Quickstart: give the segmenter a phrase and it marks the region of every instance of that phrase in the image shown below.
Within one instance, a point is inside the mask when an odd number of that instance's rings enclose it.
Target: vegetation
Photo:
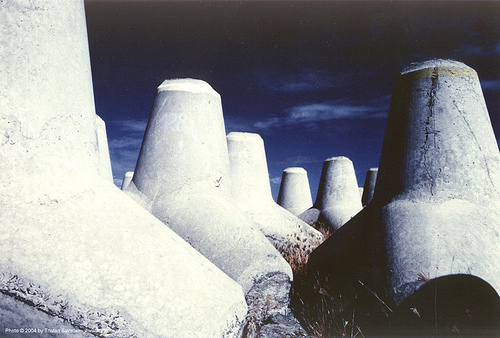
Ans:
[[[347,288],[343,283],[341,292],[330,276],[321,276],[316,272],[308,271],[307,263],[309,252],[298,251],[287,254],[294,274],[294,281],[291,293],[291,306],[293,313],[311,337],[371,337],[379,335],[385,336],[389,335],[398,336],[410,335],[431,336],[455,335],[462,336],[500,336],[500,299],[492,287],[478,278],[468,275],[455,275],[433,279],[420,272],[415,278],[424,283],[422,287],[396,309],[391,308],[385,300],[359,280],[351,282]],[[329,234],[325,232],[325,240]]]

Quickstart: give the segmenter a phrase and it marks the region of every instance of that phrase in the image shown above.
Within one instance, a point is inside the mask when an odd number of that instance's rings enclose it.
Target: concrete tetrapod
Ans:
[[[237,206],[246,213],[251,220],[255,222],[266,236],[291,264],[293,259],[293,252],[300,248],[301,251],[309,253],[322,242],[323,238],[321,233],[275,203],[272,197],[263,139],[256,133],[230,132],[227,136],[228,151],[229,153],[231,185],[232,195]]]
[[[362,205],[365,206],[369,204],[373,200],[373,196],[375,188],[377,177],[378,172],[378,168],[370,168],[367,172],[365,180],[365,182],[362,194]]]
[[[328,158],[324,162],[316,200],[314,206],[298,216],[308,224],[312,224],[316,227],[324,227],[331,231],[335,231],[348,221],[362,209],[361,200],[359,194],[359,190],[354,169],[353,164],[347,157],[340,156]]]
[[[0,2],[0,33],[5,48],[1,48],[0,79],[0,167],[2,174],[0,181],[0,272],[0,329],[3,335],[6,328],[23,328],[26,323],[44,324],[45,329],[64,321],[57,329],[75,329],[75,336],[85,336],[87,332],[97,336],[183,337],[236,335],[247,310],[241,287],[169,229],[126,196],[98,172],[99,160],[96,139],[96,125],[83,1],[47,0],[13,1]]]
[[[313,206],[312,198],[306,169],[298,167],[291,167],[284,169],[281,182],[277,203],[279,205],[293,214],[297,216]]]
[[[292,278],[291,268],[267,239],[243,213],[231,202],[228,152],[227,148],[220,95],[205,81],[191,79],[164,80],[158,89],[132,180],[125,191],[129,194],[243,287],[249,304],[270,299],[277,307],[269,312],[287,312],[288,292]]]
[[[129,185],[132,180],[134,173],[133,171],[129,171],[124,174],[124,175],[121,187],[121,190],[125,190],[128,185]]]
[[[112,169],[109,150],[105,122],[96,114],[96,123],[97,129],[96,133],[97,135],[97,141],[99,158],[100,170],[102,176],[111,182],[113,182],[113,178]]]
[[[390,302],[396,306],[406,304],[404,308],[415,307],[407,301],[419,302],[424,295],[432,310],[441,305],[436,303],[438,283],[441,295],[463,284],[461,297],[490,293],[484,291],[490,286],[496,291],[496,299],[475,299],[479,311],[484,304],[493,304],[487,311],[497,311],[494,325],[498,326],[498,310],[500,286],[500,262],[497,258],[500,250],[500,155],[476,72],[462,63],[449,60],[433,60],[413,65],[403,71],[395,83],[380,162],[376,189],[372,203],[312,253],[308,267],[324,274],[347,276],[351,279],[363,280],[381,295],[387,294]],[[428,283],[434,283],[431,292],[416,292]],[[461,311],[476,311],[470,304]],[[469,277],[468,283],[463,283],[463,276]],[[436,313],[425,314],[435,319]],[[474,278],[483,282],[470,283]],[[439,283],[445,277],[447,282]]]

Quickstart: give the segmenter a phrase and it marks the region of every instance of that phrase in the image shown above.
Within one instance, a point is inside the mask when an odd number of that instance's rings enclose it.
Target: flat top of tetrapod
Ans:
[[[195,93],[205,93],[214,95],[220,97],[220,95],[206,82],[202,80],[189,78],[185,78],[181,79],[168,79],[163,81],[161,85],[157,88],[158,92],[163,91],[185,91]]]
[[[134,171],[129,171],[127,172],[126,172],[124,176],[127,177],[132,177],[134,175]]]
[[[428,61],[418,62],[412,63],[406,67],[402,70],[401,75],[403,75],[425,69],[434,68],[462,68],[473,71],[473,69],[461,62],[455,60],[447,59],[433,59]]]
[[[284,169],[284,172],[288,173],[305,174],[308,172],[303,168],[301,167],[289,167]]]
[[[228,140],[235,141],[255,142],[259,142],[259,143],[263,142],[263,141],[260,135],[255,133],[241,132],[231,132],[226,136]]]
[[[336,157],[331,157],[326,159],[325,162],[332,162],[345,161],[352,162],[348,157],[342,156],[338,156]]]

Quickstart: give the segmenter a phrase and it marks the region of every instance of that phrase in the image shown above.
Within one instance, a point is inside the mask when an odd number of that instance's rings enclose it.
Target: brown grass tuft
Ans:
[[[334,284],[328,276],[322,277],[317,273],[308,271],[307,266],[308,257],[315,247],[306,249],[300,246],[294,246],[288,248],[284,256],[291,265],[294,276],[294,280],[291,292],[291,307],[294,314],[306,331],[313,337],[364,337],[362,328],[367,315],[362,303],[367,296],[373,301],[373,294],[366,291],[367,287],[362,283],[355,283],[351,289],[341,294],[335,289]],[[317,229],[321,231],[325,240],[333,233],[329,228],[320,225]],[[358,296],[361,292],[364,298],[360,300]]]

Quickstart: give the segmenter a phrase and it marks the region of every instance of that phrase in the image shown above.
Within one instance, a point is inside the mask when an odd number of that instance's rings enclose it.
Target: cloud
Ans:
[[[274,92],[283,93],[294,93],[319,90],[334,87],[334,80],[324,72],[318,70],[306,69],[301,72],[302,73],[290,74],[278,77],[273,75],[260,73],[256,76],[258,80],[265,88]]]
[[[265,120],[256,122],[251,125],[257,130],[264,130],[269,129],[272,127],[274,127],[280,125],[282,120],[284,120],[281,118],[270,118]]]
[[[113,182],[117,187],[121,188],[121,186],[123,182],[123,178],[113,178]]]
[[[458,50],[459,51],[461,55],[468,57],[494,57],[500,54],[500,44],[496,45],[481,46],[479,45],[464,44],[459,47]]]
[[[252,132],[256,130],[253,126],[254,121],[251,121],[247,118],[225,115],[224,118],[225,129],[227,134],[231,132]]]
[[[139,132],[143,134],[146,128],[147,124],[147,120],[115,120],[108,122],[111,124],[118,127],[123,132],[133,132],[131,133]]]
[[[377,107],[347,105],[335,102],[331,103],[316,103],[297,106],[288,109],[288,115],[287,119],[289,123],[298,123],[316,121],[323,121],[337,119],[362,118],[367,118],[380,117],[377,115],[371,113],[378,113],[379,108]]]
[[[140,137],[122,136],[122,137],[115,139],[111,139],[109,142],[109,147],[114,149],[117,150],[125,148],[136,147],[138,143],[140,145],[142,142],[142,136]]]
[[[318,103],[313,103],[294,106],[284,110],[285,114],[283,117],[273,117],[262,121],[254,122],[253,127],[259,130],[264,130],[285,125],[298,125],[303,124],[314,125],[319,122],[340,119],[360,119],[383,118],[387,117],[388,104],[371,106],[369,105],[359,105],[346,103],[344,100],[331,101]]]
[[[481,81],[481,86],[484,92],[485,91],[492,92],[496,92],[500,90],[500,80],[483,80],[485,81]]]
[[[273,177],[271,178],[270,179],[270,183],[273,185],[280,185],[281,183],[281,179],[283,178],[279,177]]]
[[[147,124],[147,120],[115,120],[108,123],[113,128],[117,128],[120,132],[120,136],[116,138],[111,138],[108,142],[112,166],[115,185],[120,186],[125,172],[134,170],[142,143],[143,137]]]
[[[276,165],[281,166],[293,167],[294,166],[304,166],[305,164],[316,163],[322,163],[324,159],[319,159],[315,157],[311,156],[308,156],[298,155],[296,156],[290,157],[285,159],[285,160],[278,161],[277,160]]]
[[[115,140],[111,140],[110,144],[110,154],[112,165],[114,180],[115,184],[120,186],[124,174],[128,171],[134,171],[137,160],[140,150],[142,142],[142,138],[136,140],[136,142],[132,143],[125,147],[115,147],[114,144],[116,144]]]

